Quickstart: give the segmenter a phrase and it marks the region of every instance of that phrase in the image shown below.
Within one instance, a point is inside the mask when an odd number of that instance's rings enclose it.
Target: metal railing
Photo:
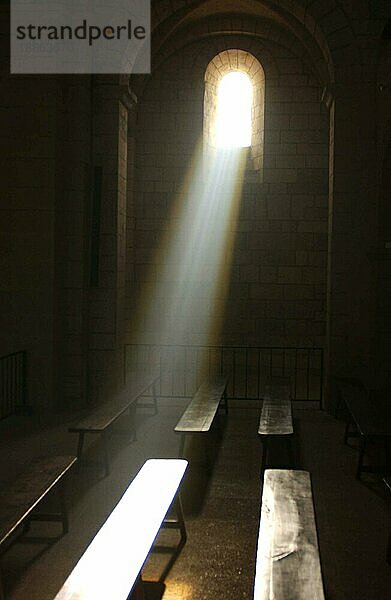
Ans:
[[[304,348],[294,347],[254,347],[220,346],[168,345],[136,344],[125,345],[124,362],[125,373],[134,370],[152,367],[160,372],[160,397],[192,397],[206,375],[213,373],[226,373],[230,375],[227,392],[229,398],[241,400],[262,399],[265,383],[272,377],[290,377],[292,400],[318,402],[322,408],[323,380],[323,348],[315,347]]]
[[[27,358],[25,350],[0,357],[0,420],[1,420],[19,411],[25,407],[27,402],[27,392],[26,388],[27,372]]]

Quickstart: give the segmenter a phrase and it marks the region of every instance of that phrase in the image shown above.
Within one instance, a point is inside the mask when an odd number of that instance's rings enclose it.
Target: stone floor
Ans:
[[[232,407],[228,416],[220,415],[219,427],[211,438],[210,449],[214,456],[214,467],[209,477],[197,465],[197,456],[205,450],[200,441],[187,449],[192,464],[185,476],[183,497],[188,533],[188,541],[163,585],[158,582],[169,555],[153,553],[145,565],[143,577],[150,582],[147,587],[148,600],[232,600],[252,598],[256,544],[261,493],[260,470],[261,445],[257,435],[259,407],[237,407]],[[357,454],[355,449],[343,445],[343,424],[318,410],[295,410],[295,446],[296,466],[311,471],[325,589],[327,600],[389,600],[391,596],[391,567],[386,563],[385,554],[391,523],[391,501],[380,484],[373,481],[368,485],[356,481],[354,477]],[[3,581],[7,600],[52,600],[80,555],[122,494],[130,480],[148,457],[175,457],[178,451],[179,439],[172,429],[187,402],[160,400],[158,414],[153,416],[145,409],[139,409],[137,419],[137,441],[132,441],[122,432],[111,435],[112,473],[105,479],[97,466],[83,468],[80,474],[73,473],[68,482],[67,494],[70,511],[70,532],[49,544],[38,538],[51,534],[56,536],[58,524],[34,523],[29,534],[12,545],[2,557]],[[4,482],[36,455],[75,453],[76,436],[67,432],[67,418],[63,415],[55,424],[49,425],[22,418],[0,422],[0,448],[2,459],[0,483]],[[99,459],[100,444],[92,441],[88,449],[89,459]],[[161,533],[159,542],[176,543],[176,531]],[[125,430],[129,424],[125,417],[117,427]],[[282,454],[275,459],[283,466],[284,458]]]

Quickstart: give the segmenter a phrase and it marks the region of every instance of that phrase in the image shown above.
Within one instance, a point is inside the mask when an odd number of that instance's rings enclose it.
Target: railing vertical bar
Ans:
[[[186,346],[185,348],[184,367],[184,397],[188,396],[187,395],[187,391],[188,363],[188,354],[189,346]]]
[[[172,362],[172,365],[169,371],[171,378],[171,396],[174,396],[174,379],[175,373],[174,375],[175,367],[175,362]],[[172,352],[170,352],[170,364],[172,360]],[[168,352],[169,354],[169,351]]]
[[[306,399],[308,402],[310,395],[310,359],[311,355],[310,353],[310,349],[308,349],[307,358],[307,384],[306,395]]]
[[[5,362],[6,373],[5,380],[5,396],[3,408],[3,415],[4,417],[8,416],[8,410],[9,390],[9,375],[10,377],[9,370],[9,358],[7,358]]]
[[[158,395],[162,396],[163,395],[162,390],[162,371],[163,373],[162,366],[162,353],[160,350],[159,355],[159,386],[160,394]]]
[[[0,366],[0,378],[1,376],[0,385],[0,419],[2,419],[3,414],[2,405],[3,407],[4,397],[4,376],[3,371],[4,373],[4,368],[3,361],[1,361]]]
[[[11,362],[11,371],[12,375],[10,379],[10,393],[8,405],[9,415],[12,411],[12,404],[17,404],[17,382],[16,380],[18,372],[18,361],[16,356],[13,356]]]
[[[5,359],[5,375],[4,396],[4,401],[2,409],[3,417],[6,417],[8,414],[8,408],[9,386],[9,359]]]
[[[15,368],[15,356],[10,357],[9,366],[10,373],[9,382],[9,392],[8,396],[7,409],[8,415],[10,415],[12,411],[12,405],[16,400],[14,396],[14,391],[15,373],[16,375]]]
[[[248,396],[248,348],[246,348],[245,353],[245,397],[247,400]]]
[[[233,383],[233,397],[236,398],[236,350],[237,349],[233,348],[232,362],[233,368],[233,377],[232,375]]]
[[[224,351],[224,347],[222,346],[220,346],[220,374],[223,374],[223,367]]]
[[[4,408],[5,416],[8,416],[9,412],[9,408],[10,388],[10,379],[11,375],[10,370],[10,364],[11,360],[10,357],[7,361],[7,369],[6,384],[7,382],[6,391],[6,395],[5,404]]]
[[[26,406],[27,398],[27,355],[25,351],[20,351],[0,357],[0,420],[13,414],[18,410]]]
[[[320,352],[320,369],[319,390],[319,399],[320,409],[323,410],[323,360],[324,356],[323,349],[321,349]]]
[[[26,351],[23,352],[22,365],[22,406],[26,406],[28,401],[27,394],[27,355]]]

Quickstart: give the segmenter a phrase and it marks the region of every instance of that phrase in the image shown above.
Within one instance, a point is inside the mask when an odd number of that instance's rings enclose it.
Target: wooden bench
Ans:
[[[136,406],[138,399],[144,395],[151,387],[152,389],[154,410],[157,411],[156,393],[156,384],[159,377],[145,373],[139,372],[132,376],[129,383],[126,388],[116,395],[114,399],[98,407],[91,413],[84,417],[76,423],[68,428],[68,432],[79,434],[78,440],[77,455],[80,467],[85,436],[87,434],[94,434],[102,436],[103,440],[104,462],[104,466],[106,475],[110,474],[109,453],[107,434],[108,430],[114,422],[126,412]]]
[[[183,456],[186,435],[205,434],[209,432],[215,417],[220,406],[224,408],[227,415],[228,407],[226,391],[228,381],[228,377],[220,375],[206,381],[202,384],[192,399],[175,427],[175,432],[181,433],[181,439],[179,451],[179,457]]]
[[[265,470],[263,486],[261,516],[257,549],[254,600],[324,600],[324,596],[311,488],[310,474],[304,471],[278,470]]]
[[[348,417],[346,423],[344,438],[346,444],[350,438],[359,438],[359,454],[356,475],[357,479],[361,479],[362,473],[383,473],[389,471],[391,466],[390,461],[391,425],[391,414],[385,410],[381,403],[380,398],[371,397],[364,386],[346,382],[341,391],[342,398],[347,409]],[[385,465],[378,467],[364,463],[367,462],[367,447],[370,442],[383,443],[385,452]]]
[[[62,523],[62,531],[64,535],[68,530],[68,519],[64,496],[64,488],[65,476],[77,460],[74,456],[54,456],[41,459],[34,463],[14,480],[4,487],[0,494],[0,549],[2,553],[14,539],[22,526],[26,530],[31,520],[58,521]],[[49,493],[55,489],[59,491],[60,513],[35,513],[34,510]],[[4,596],[0,580],[0,598],[3,600]]]
[[[290,388],[288,383],[281,383],[271,382],[265,386],[263,402],[259,425],[258,434],[261,436],[263,448],[261,470],[262,474],[266,470],[270,438],[274,439],[280,437],[287,440],[289,452],[291,455],[291,440],[293,433],[292,408],[290,394]]]
[[[186,541],[186,530],[178,490],[187,466],[187,461],[178,459],[149,459],[143,466],[131,483],[72,571],[55,598],[55,600],[126,600],[133,589],[141,599],[142,593],[141,570],[159,531],[162,526],[179,529],[181,537],[174,559]],[[177,520],[165,522],[165,517],[174,499],[176,500]]]

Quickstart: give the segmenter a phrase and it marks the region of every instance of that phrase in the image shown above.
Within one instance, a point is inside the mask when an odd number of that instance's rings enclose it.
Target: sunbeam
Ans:
[[[172,226],[160,248],[157,259],[160,269],[153,287],[148,287],[143,295],[137,319],[140,327],[135,338],[135,344],[171,345],[190,344],[211,344],[219,335],[223,310],[229,279],[235,222],[238,209],[247,150],[242,148],[226,148],[211,152],[207,157],[198,152],[190,169],[171,220]]]

